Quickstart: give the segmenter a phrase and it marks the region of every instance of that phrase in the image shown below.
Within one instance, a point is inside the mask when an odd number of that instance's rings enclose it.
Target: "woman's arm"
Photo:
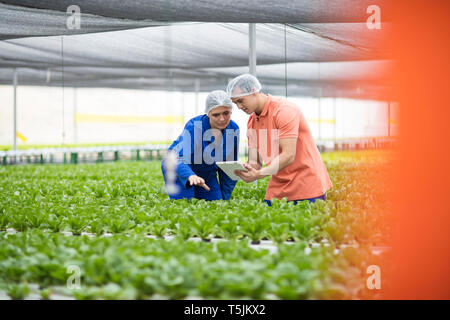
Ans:
[[[194,131],[195,129],[193,121],[191,119],[186,125],[182,133],[178,138],[174,144],[173,150],[177,153],[178,157],[176,173],[183,185],[187,188],[197,185],[202,187],[209,192],[209,187],[205,183],[204,179],[196,175],[189,164],[190,164],[192,159],[192,155],[195,150],[194,142]]]
[[[189,176],[187,183],[189,183],[189,186],[193,186],[194,185],[204,188],[206,191],[210,191],[210,189],[206,184],[204,179],[194,174],[194,175]]]

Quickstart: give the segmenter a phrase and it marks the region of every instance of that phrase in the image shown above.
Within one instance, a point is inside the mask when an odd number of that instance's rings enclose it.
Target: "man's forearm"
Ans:
[[[272,175],[283,169],[292,163],[294,159],[294,156],[285,152],[281,152],[269,165],[259,170],[262,177],[264,177]]]
[[[249,163],[251,162],[247,163],[255,169],[258,170],[262,168],[261,164],[257,163]]]
[[[245,164],[247,171],[235,171],[235,173],[243,179],[246,183],[259,179],[275,174],[289,165],[294,161],[296,152],[295,148],[296,146],[296,139],[285,139],[280,141],[281,152],[267,167],[261,168],[262,167],[259,155],[254,148],[249,149],[249,162]]]

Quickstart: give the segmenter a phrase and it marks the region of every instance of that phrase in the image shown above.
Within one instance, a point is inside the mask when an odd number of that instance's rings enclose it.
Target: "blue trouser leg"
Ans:
[[[303,201],[307,200],[312,203],[319,199],[325,201],[326,201],[326,193],[323,195],[318,197],[307,199],[298,200],[288,201],[294,203],[296,206],[298,201]],[[270,200],[264,200],[264,201],[268,206],[272,206],[272,204]]]
[[[299,200],[295,200],[294,203],[296,205],[298,201],[302,201],[307,200],[312,203],[317,202],[315,201],[319,199],[325,201],[326,201],[326,193],[323,195],[318,197],[307,199]]]

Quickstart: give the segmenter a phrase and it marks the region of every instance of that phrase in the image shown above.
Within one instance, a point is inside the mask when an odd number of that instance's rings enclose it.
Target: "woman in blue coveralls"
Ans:
[[[206,99],[205,114],[195,117],[187,122],[182,134],[177,138],[169,148],[175,152],[177,156],[175,185],[177,191],[169,195],[170,199],[189,199],[193,198],[209,200],[229,200],[236,183],[225,174],[215,163],[219,161],[236,161],[238,157],[239,127],[231,118],[233,104],[227,93],[221,90],[211,91]],[[161,166],[166,186],[168,185],[166,167],[167,156]]]

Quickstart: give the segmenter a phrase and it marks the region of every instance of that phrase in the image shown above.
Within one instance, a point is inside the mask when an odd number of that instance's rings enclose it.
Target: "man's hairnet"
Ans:
[[[262,86],[256,77],[250,74],[244,74],[237,77],[230,81],[227,87],[227,92],[231,98],[235,98],[252,94],[260,91]]]

